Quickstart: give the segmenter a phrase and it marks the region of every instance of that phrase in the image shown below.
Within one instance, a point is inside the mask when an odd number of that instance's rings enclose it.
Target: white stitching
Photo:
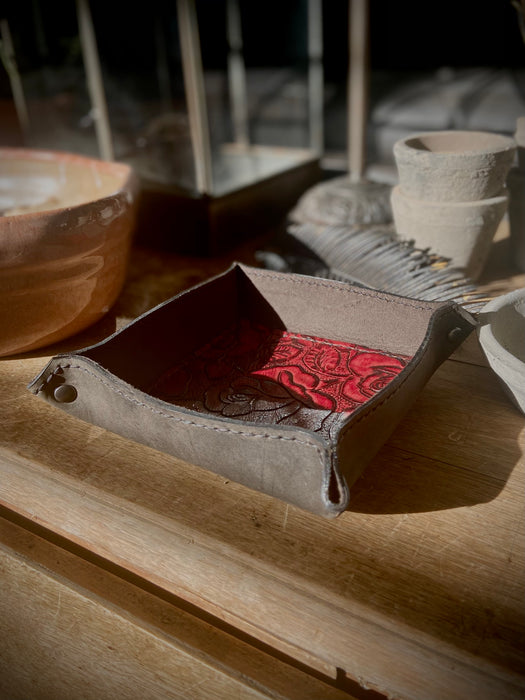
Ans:
[[[322,466],[323,464],[323,452],[319,447],[309,442],[293,437],[256,433],[212,426],[181,418],[154,408],[148,404],[140,401],[131,397],[124,392],[112,386],[97,375],[97,374],[82,366],[69,364],[70,365],[58,365],[42,386],[37,391],[37,395],[44,390],[45,385],[50,381],[52,377],[64,369],[77,369],[93,377],[112,391],[120,395],[130,402],[145,408],[156,414],[181,423],[219,432],[238,434],[248,437],[256,437],[292,441],[314,448],[319,456]]]
[[[380,353],[383,355],[397,359],[411,359],[411,356],[398,353],[391,353],[391,352],[365,346],[361,346],[356,343],[341,341],[330,341],[310,335],[304,334],[298,334],[285,331],[283,334],[290,338],[293,338],[301,340],[305,339],[315,339],[316,345],[321,345],[331,347],[339,347],[346,349],[350,347],[362,350],[366,353]]]
[[[325,287],[332,291],[336,291],[348,294],[354,294],[373,299],[378,299],[387,303],[393,303],[397,305],[424,310],[428,310],[433,308],[432,304],[422,305],[408,303],[377,294],[372,294],[353,288],[349,288],[345,286],[337,286],[328,282],[312,281],[305,279],[292,279],[262,272],[250,271],[250,276],[255,276],[272,279],[290,284],[305,284],[311,286]]]
[[[410,355],[406,355],[399,353],[393,353],[386,351],[359,345],[356,343],[341,341],[330,341],[310,335],[293,333],[288,331],[282,331],[283,336],[293,339],[303,340],[308,339],[315,340],[316,344],[328,347],[347,349],[350,347],[366,353],[379,353],[387,357],[409,361],[413,357]],[[169,369],[150,386],[153,388],[159,386],[171,378],[179,369],[187,364],[190,360],[183,360],[181,363]],[[209,348],[213,347],[213,340],[198,348],[196,352],[201,352]],[[270,335],[279,331],[279,329],[270,332]],[[334,411],[340,413],[344,413],[344,411]]]

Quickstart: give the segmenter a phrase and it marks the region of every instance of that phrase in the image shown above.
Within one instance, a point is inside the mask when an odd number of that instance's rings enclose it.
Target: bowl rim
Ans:
[[[412,133],[398,140],[394,145],[394,149],[398,155],[402,153],[411,154],[418,154],[425,155],[432,158],[455,158],[476,157],[484,154],[513,152],[516,148],[516,143],[513,137],[495,132],[476,130],[452,130],[438,130]],[[433,151],[415,147],[410,142],[417,139],[426,138],[452,136],[457,137],[463,135],[473,137],[491,137],[494,141],[494,147],[464,149],[460,151],[447,151],[443,150]]]
[[[24,218],[28,219],[50,215],[54,215],[62,211],[69,211],[97,203],[101,203],[116,196],[122,195],[127,190],[135,190],[138,183],[133,168],[128,164],[115,161],[106,161],[102,159],[66,151],[0,146],[0,160],[33,160],[63,162],[76,162],[80,164],[93,165],[99,168],[122,175],[123,179],[121,185],[99,197],[75,204],[43,209],[0,217],[0,222]]]
[[[479,325],[478,332],[479,341],[485,353],[490,353],[493,357],[497,350],[498,355],[503,356],[503,362],[508,365],[511,371],[522,375],[525,367],[525,363],[519,359],[512,353],[507,350],[495,337],[492,328],[492,321],[489,321],[486,325]],[[481,314],[492,314],[508,306],[515,306],[518,301],[525,301],[525,288],[521,288],[497,297],[488,302],[481,310]]]

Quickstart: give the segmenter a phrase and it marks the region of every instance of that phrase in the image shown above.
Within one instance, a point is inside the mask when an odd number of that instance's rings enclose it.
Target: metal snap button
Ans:
[[[55,388],[54,393],[54,397],[57,402],[62,403],[70,403],[74,401],[77,397],[77,391],[75,387],[67,384],[63,384]]]
[[[457,327],[453,329],[448,333],[448,337],[449,341],[454,342],[458,340],[462,337],[463,333],[462,329],[458,327]]]

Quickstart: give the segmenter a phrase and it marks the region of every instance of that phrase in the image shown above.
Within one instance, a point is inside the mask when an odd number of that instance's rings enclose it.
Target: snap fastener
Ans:
[[[449,341],[454,342],[458,340],[462,337],[463,333],[462,329],[458,327],[457,327],[453,329],[448,333],[448,337]]]
[[[57,402],[62,403],[70,403],[74,401],[77,397],[77,391],[75,387],[67,384],[63,384],[55,388],[54,393],[54,397]]]

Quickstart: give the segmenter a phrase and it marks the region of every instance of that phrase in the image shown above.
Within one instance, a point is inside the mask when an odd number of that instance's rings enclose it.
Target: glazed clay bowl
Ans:
[[[479,341],[489,364],[500,379],[509,397],[520,410],[525,414],[525,289],[520,289],[492,300],[483,308],[479,319],[482,325],[478,328]]]
[[[136,180],[130,167],[66,153],[19,149],[0,148],[0,357],[30,350],[58,341],[76,333],[100,319],[116,300],[124,281],[135,216]]]
[[[411,135],[396,142],[393,150],[399,177],[399,183],[404,193],[413,198],[434,201],[450,201],[469,202],[497,196],[505,185],[505,181],[515,155],[516,147],[514,139],[489,132],[463,131],[437,131]]]
[[[453,267],[460,269],[465,276],[475,279],[479,276],[487,260],[495,233],[507,208],[508,196],[505,192],[496,197],[470,202],[440,202],[417,199],[406,195],[399,185],[392,190],[391,201],[396,231],[402,239],[413,240],[418,248],[427,249],[449,259]]]

